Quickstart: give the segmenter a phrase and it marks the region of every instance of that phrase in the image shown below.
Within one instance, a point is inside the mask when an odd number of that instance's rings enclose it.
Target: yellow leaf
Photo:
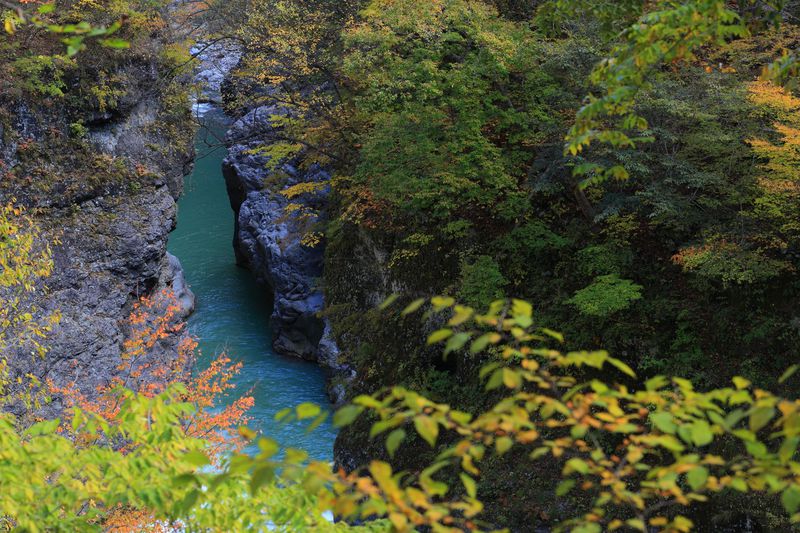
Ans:
[[[435,445],[438,435],[439,428],[437,422],[431,418],[423,415],[415,418],[413,423],[418,434],[432,447]]]

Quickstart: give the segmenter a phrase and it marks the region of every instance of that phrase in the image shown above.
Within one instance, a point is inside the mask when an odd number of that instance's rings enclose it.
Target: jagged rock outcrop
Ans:
[[[34,374],[50,380],[60,387],[75,382],[86,392],[107,383],[121,363],[122,346],[128,331],[126,320],[133,302],[140,297],[168,289],[175,293],[184,318],[193,310],[194,297],[186,287],[179,261],[166,252],[168,233],[174,228],[176,212],[175,203],[166,185],[131,195],[94,199],[80,205],[71,213],[51,213],[41,221],[47,225],[45,234],[49,241],[57,236],[59,243],[53,248],[54,274],[46,280],[47,288],[40,303],[46,311],[60,311],[62,318],[46,341],[49,351],[44,360],[33,359]],[[166,339],[158,355],[169,357],[169,350],[178,339]],[[22,367],[29,372],[31,367],[26,364]]]
[[[191,49],[191,53],[199,62],[199,66],[195,75],[195,80],[202,88],[202,95],[199,103],[208,103],[220,106],[223,102],[222,95],[222,87],[229,73],[240,61],[242,54],[240,48],[235,42],[227,41],[217,41],[210,43],[199,43]]]
[[[229,154],[222,167],[236,221],[233,244],[238,264],[251,270],[259,280],[269,285],[274,290],[274,308],[272,318],[273,342],[276,352],[318,362],[334,374],[329,390],[333,400],[338,403],[344,396],[344,381],[352,375],[351,369],[339,362],[339,353],[328,321],[320,316],[324,308],[324,298],[320,282],[323,271],[324,249],[322,243],[311,247],[303,243],[303,237],[324,221],[330,188],[330,173],[316,165],[304,168],[302,154],[276,165],[259,149],[275,141],[279,134],[272,117],[285,114],[285,110],[277,106],[262,106],[251,110],[233,124],[228,133]],[[282,192],[300,183],[317,184],[290,199]]]
[[[322,273],[323,248],[306,246],[300,242],[305,232],[318,221],[329,192],[327,185],[291,201],[281,194],[282,190],[302,182],[326,183],[331,178],[327,172],[317,167],[306,170],[299,169],[296,160],[271,167],[269,156],[261,155],[255,149],[269,142],[275,132],[269,117],[281,113],[278,108],[267,106],[254,109],[236,122],[228,132],[229,156],[225,160],[223,170],[236,220],[234,247],[238,263],[250,269],[259,280],[268,284],[274,291],[273,331],[275,351],[309,360],[319,360],[319,344],[324,332],[324,324],[319,315],[323,308],[323,295],[317,283]],[[286,210],[290,203],[303,207],[294,211]]]

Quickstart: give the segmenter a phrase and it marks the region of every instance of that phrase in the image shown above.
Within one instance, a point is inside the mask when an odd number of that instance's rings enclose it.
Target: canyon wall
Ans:
[[[187,317],[194,307],[194,297],[186,286],[178,259],[167,253],[167,237],[176,224],[176,203],[193,160],[192,142],[194,129],[185,77],[169,74],[161,53],[170,43],[168,34],[149,42],[147,51],[94,51],[106,55],[102,71],[81,68],[81,56],[77,58],[75,72],[66,73],[62,88],[54,95],[30,90],[0,92],[0,151],[1,167],[0,201],[25,207],[40,228],[42,241],[52,244],[54,273],[31,293],[31,302],[43,316],[58,310],[63,318],[44,342],[48,350],[44,358],[27,353],[10,354],[11,380],[28,373],[59,386],[75,383],[87,396],[110,381],[122,363],[123,344],[129,333],[128,316],[138,298],[166,291],[174,293],[180,307],[179,318]],[[81,85],[92,82],[98,88],[110,77],[115,81],[108,100],[87,96]],[[178,338],[164,338],[151,357],[170,358]],[[51,407],[58,409],[61,401],[56,397]]]

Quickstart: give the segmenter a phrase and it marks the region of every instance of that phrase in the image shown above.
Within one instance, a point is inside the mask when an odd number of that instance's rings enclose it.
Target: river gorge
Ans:
[[[322,369],[314,363],[274,353],[269,318],[272,312],[272,296],[269,288],[257,283],[250,272],[236,266],[231,242],[234,229],[234,220],[221,171],[222,162],[228,152],[222,143],[230,120],[220,110],[202,103],[195,109],[202,125],[196,137],[196,156],[194,170],[185,180],[185,192],[178,204],[178,225],[169,240],[169,251],[181,260],[187,284],[196,297],[196,309],[188,321],[189,332],[197,337],[201,354],[198,363],[200,369],[214,356],[224,350],[232,359],[243,362],[243,370],[237,377],[237,394],[249,393],[255,398],[255,405],[249,412],[251,428],[276,440],[283,445],[304,449],[317,459],[331,459],[335,434],[329,422],[307,433],[305,424],[284,424],[275,421],[274,416],[281,409],[309,401],[328,408],[329,401],[325,391],[325,377]]]

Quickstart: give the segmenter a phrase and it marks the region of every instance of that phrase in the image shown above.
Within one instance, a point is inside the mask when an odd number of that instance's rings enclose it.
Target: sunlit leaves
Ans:
[[[602,381],[596,371],[615,369],[624,380],[635,378],[632,367],[602,351],[565,353],[545,347],[551,342],[562,342],[560,335],[536,329],[532,306],[519,301],[495,301],[484,315],[446,298],[438,298],[433,306],[448,317],[448,327],[436,332],[433,340],[447,348],[450,339],[465,333],[473,340],[471,354],[487,350],[495,357],[480,371],[490,390],[502,391],[493,407],[473,417],[399,387],[368,397],[358,397],[357,405],[377,417],[372,435],[391,430],[385,446],[393,457],[406,432],[401,427],[409,423],[430,446],[447,440],[436,464],[414,481],[420,489],[407,488],[413,494],[446,494],[447,486],[432,476],[447,465],[461,468],[460,478],[469,498],[480,496],[476,480],[486,451],[500,455],[522,448],[533,461],[547,456],[560,463],[564,479],[553,489],[558,497],[574,491],[591,491],[598,486],[608,487],[593,500],[597,511],[567,521],[571,530],[618,529],[625,525],[641,530],[690,531],[694,524],[678,514],[654,512],[646,522],[615,516],[618,508],[636,512],[669,503],[674,508],[708,500],[708,495],[728,489],[742,492],[767,489],[780,495],[790,513],[799,507],[794,459],[800,438],[800,408],[796,402],[779,399],[762,390],[753,390],[750,381],[735,377],[732,387],[699,393],[690,380],[655,376],[634,392],[615,381]],[[738,439],[746,455],[714,455],[716,441]],[[612,455],[601,443],[604,439],[625,439]],[[466,500],[447,503],[451,511],[467,504]],[[573,376],[580,371],[583,377],[596,376],[582,383]],[[410,522],[412,515],[397,508],[390,512],[404,514]]]
[[[336,427],[343,427],[352,424],[359,415],[363,412],[364,408],[360,406],[352,405],[348,405],[337,410],[333,418],[333,422]]]
[[[521,451],[533,461],[545,458],[560,465],[562,478],[552,489],[557,497],[580,493],[593,501],[594,510],[563,522],[570,531],[617,530],[626,527],[646,531],[690,531],[694,524],[680,514],[679,508],[707,501],[712,494],[727,490],[743,492],[766,491],[778,496],[790,516],[800,510],[800,491],[795,458],[800,438],[800,404],[752,387],[751,382],[737,377],[732,387],[700,392],[687,379],[655,377],[633,390],[597,371],[612,370],[626,380],[631,378],[631,367],[601,351],[564,353],[545,347],[559,336],[540,332],[534,323],[532,307],[517,301],[494,303],[486,314],[458,306],[448,299],[438,299],[436,306],[453,319],[451,334],[439,341],[443,344],[462,332],[474,336],[493,335],[484,342],[495,358],[482,373],[501,390],[494,405],[475,416],[432,401],[415,392],[399,387],[356,398],[333,417],[337,426],[348,425],[367,412],[374,419],[370,433],[375,438],[385,435],[385,450],[394,458],[412,426],[416,434],[439,453],[435,462],[417,474],[396,472],[388,462],[372,461],[364,470],[332,472],[330,465],[311,461],[303,451],[288,448],[280,459],[276,442],[260,438],[256,457],[234,455],[221,474],[200,474],[210,459],[199,441],[188,447],[179,430],[161,431],[154,442],[167,446],[174,437],[182,444],[169,468],[181,467],[181,473],[162,482],[172,490],[154,505],[152,492],[142,487],[149,509],[185,515],[191,510],[191,523],[200,525],[222,491],[240,487],[240,495],[228,492],[220,500],[235,508],[254,501],[279,501],[284,491],[304,496],[316,515],[331,508],[341,517],[356,520],[384,518],[399,532],[425,527],[445,531],[452,527],[475,529],[472,519],[480,513],[480,467],[487,454],[502,455]],[[154,439],[147,425],[141,423],[143,413],[182,413],[165,424],[173,423],[185,414],[185,407],[162,398],[142,398],[125,392],[125,407],[118,426],[110,426],[91,412],[76,411],[72,423],[87,433],[125,431],[130,438]],[[283,415],[315,421],[322,410],[313,404],[301,404]],[[34,425],[27,438],[50,438],[58,422]],[[455,469],[462,490],[453,491],[443,473]],[[730,456],[716,442],[741,443]],[[619,442],[612,452],[603,442]],[[201,483],[211,488],[211,494],[199,490]],[[250,524],[264,523],[252,514]],[[629,517],[644,513],[646,521]],[[586,382],[574,378],[579,370]],[[245,438],[257,437],[242,429]]]
[[[667,412],[658,412],[650,415],[650,420],[656,428],[665,433],[670,434],[675,434],[677,427],[671,414]]]
[[[95,39],[103,46],[115,49],[126,49],[130,47],[130,43],[124,39],[112,37],[122,26],[122,22],[117,22],[109,26],[94,26],[85,20],[78,23],[59,24],[53,22],[53,16],[58,14],[55,3],[39,5],[34,13],[26,12],[23,2],[15,12],[5,11],[4,29],[7,34],[14,34],[21,25],[29,24],[57,35],[64,35],[62,42],[66,48],[66,56],[71,57],[86,49],[86,39]]]
[[[792,365],[783,373],[779,379],[779,383],[783,383],[787,381],[796,373],[799,368],[800,370],[800,365]]]
[[[400,445],[406,437],[406,432],[402,429],[396,429],[390,433],[386,440],[386,448],[389,454],[393,457]]]
[[[430,446],[435,446],[439,431],[438,423],[430,417],[423,415],[421,415],[414,418],[414,426],[417,432]]]
[[[766,12],[743,10],[750,19],[743,19],[738,12],[723,0],[695,0],[684,2],[661,1],[640,4],[628,13],[640,13],[639,20],[628,26],[621,34],[619,43],[613,47],[609,57],[598,63],[590,79],[599,88],[597,92],[588,96],[583,107],[577,113],[575,123],[566,138],[565,154],[575,157],[584,155],[588,148],[595,143],[616,148],[631,148],[652,138],[636,138],[649,127],[646,119],[637,113],[635,106],[637,93],[650,86],[652,79],[662,66],[693,60],[698,50],[707,45],[723,46],[730,40],[748,35],[751,27],[759,26],[757,18],[766,19],[779,13],[781,9],[771,9]],[[584,180],[583,186],[602,183],[606,181],[627,179],[628,173],[624,167],[617,165],[608,167],[595,162],[583,162],[575,167],[575,174]],[[784,81],[796,76],[797,64],[794,56],[788,55],[767,69],[766,76]],[[577,9],[590,14],[593,10],[601,20],[606,9],[599,5],[588,7],[581,3],[555,1],[549,3],[556,11],[573,12]]]
[[[793,514],[800,508],[800,487],[794,486],[789,486],[781,495],[781,502],[788,513]]]

